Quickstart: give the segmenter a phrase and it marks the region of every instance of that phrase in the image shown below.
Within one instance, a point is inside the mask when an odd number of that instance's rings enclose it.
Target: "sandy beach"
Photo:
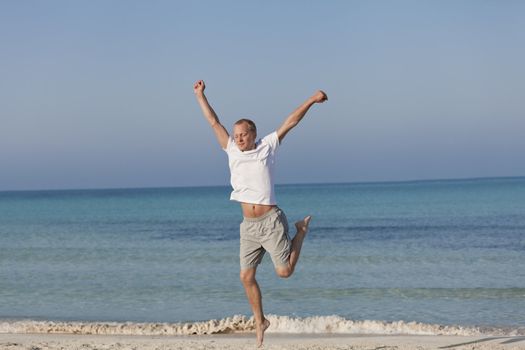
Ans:
[[[235,335],[181,336],[80,335],[60,334],[9,334],[0,334],[0,349],[19,350],[40,350],[77,349],[88,350],[101,349],[130,350],[134,349],[155,350],[180,349],[215,349],[220,350],[255,349],[254,335],[250,333]],[[367,349],[386,349],[413,350],[434,349],[525,349],[525,336],[504,337],[456,336],[371,335],[297,335],[268,334],[265,340],[264,349],[316,349],[320,350]]]
[[[203,322],[183,323],[84,322],[68,322],[25,320],[0,322],[0,349],[19,350],[45,350],[72,349],[91,350],[98,349],[133,350],[137,349],[154,350],[179,349],[255,349],[254,319],[238,315],[233,317]],[[351,321],[335,316],[303,318],[294,318],[270,315],[269,319],[272,323],[265,335],[264,349],[317,349],[321,350],[338,349],[477,349],[525,349],[525,328],[485,328],[435,325],[410,322]]]

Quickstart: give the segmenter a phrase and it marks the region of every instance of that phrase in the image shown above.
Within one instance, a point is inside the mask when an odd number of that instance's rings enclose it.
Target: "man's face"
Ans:
[[[243,152],[249,150],[254,149],[255,145],[256,133],[250,130],[248,123],[243,123],[235,125],[233,130],[235,142],[238,148]]]

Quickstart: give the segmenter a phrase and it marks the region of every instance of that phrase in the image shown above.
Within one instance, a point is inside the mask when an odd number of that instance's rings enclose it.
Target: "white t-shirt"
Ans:
[[[275,155],[279,145],[279,139],[276,131],[255,142],[255,149],[242,152],[235,143],[234,139],[230,135],[225,151],[228,156],[231,175],[231,185],[233,189],[229,200],[254,204],[277,205],[274,190],[274,173]]]

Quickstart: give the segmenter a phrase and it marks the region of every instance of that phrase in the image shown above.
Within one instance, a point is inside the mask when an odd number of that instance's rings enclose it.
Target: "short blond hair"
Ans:
[[[234,125],[239,125],[244,123],[248,124],[249,130],[255,133],[257,133],[256,125],[255,124],[252,120],[244,118],[243,118],[234,123]]]

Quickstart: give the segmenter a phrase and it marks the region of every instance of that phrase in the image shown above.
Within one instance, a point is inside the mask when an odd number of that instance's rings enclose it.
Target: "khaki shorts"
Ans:
[[[288,233],[288,224],[287,219],[283,211],[277,207],[275,207],[267,213],[257,218],[248,218],[244,217],[244,219],[240,226],[240,263],[241,269],[252,268],[256,267],[261,261],[266,251],[268,251],[275,267],[288,265],[288,263],[291,247],[291,242]]]

